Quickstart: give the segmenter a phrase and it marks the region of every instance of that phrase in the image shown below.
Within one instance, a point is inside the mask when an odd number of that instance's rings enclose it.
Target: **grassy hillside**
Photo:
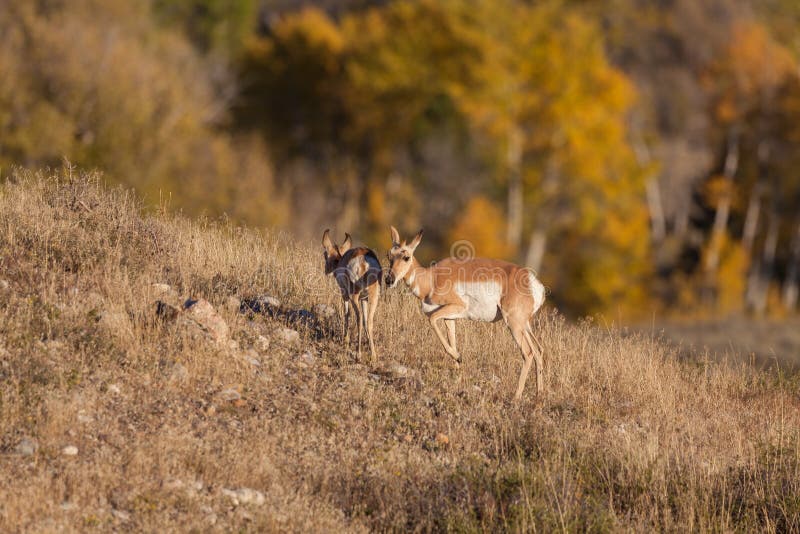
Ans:
[[[95,177],[63,172],[43,174],[20,172],[0,190],[0,531],[175,530],[218,531],[515,530],[738,530],[797,531],[800,527],[800,385],[756,369],[677,357],[677,349],[590,323],[569,324],[553,311],[543,311],[536,325],[546,350],[545,395],[536,403],[529,389],[520,405],[510,403],[521,360],[504,326],[460,324],[458,336],[465,363],[459,371],[452,367],[406,289],[388,291],[375,318],[380,361],[372,362],[341,347],[331,332],[339,320],[241,313],[237,299],[271,294],[293,311],[338,302],[333,282],[322,275],[322,249],[315,243],[296,243],[284,236],[158,214],[145,216],[127,191],[105,191]],[[227,323],[233,343],[216,341],[156,314],[156,299],[207,298]],[[284,336],[286,324],[300,333],[298,342]]]

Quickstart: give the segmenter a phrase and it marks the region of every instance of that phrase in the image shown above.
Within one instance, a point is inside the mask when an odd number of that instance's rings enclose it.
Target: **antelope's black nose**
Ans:
[[[394,275],[390,273],[386,275],[385,280],[386,285],[389,286],[393,285],[394,281]]]

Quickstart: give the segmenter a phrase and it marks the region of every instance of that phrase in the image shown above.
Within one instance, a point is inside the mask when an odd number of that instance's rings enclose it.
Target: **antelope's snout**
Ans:
[[[395,279],[394,275],[391,271],[386,274],[385,280],[385,284],[389,287],[391,287],[394,285]]]

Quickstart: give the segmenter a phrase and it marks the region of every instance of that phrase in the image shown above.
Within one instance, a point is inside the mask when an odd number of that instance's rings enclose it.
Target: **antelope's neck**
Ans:
[[[431,291],[432,279],[431,281],[432,275],[430,268],[425,268],[420,265],[418,261],[414,258],[412,261],[412,266],[406,274],[404,280],[407,285],[416,296],[421,299],[428,295]]]

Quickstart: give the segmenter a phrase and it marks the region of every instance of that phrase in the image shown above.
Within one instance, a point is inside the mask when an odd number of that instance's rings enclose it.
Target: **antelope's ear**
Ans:
[[[352,246],[352,241],[351,237],[349,233],[346,233],[345,236],[346,236],[344,242],[339,247],[340,254],[343,254],[349,250]]]
[[[329,231],[329,229],[326,229],[323,235],[322,243],[324,248],[328,251],[331,251],[335,246],[332,242],[330,238]]]
[[[399,234],[397,230],[394,226],[390,226],[391,236],[393,248],[395,246],[399,246],[400,244],[400,238]]]
[[[421,229],[419,231],[412,240],[409,244],[408,246],[412,251],[416,249],[418,245],[419,245],[423,235],[424,231],[425,230]]]

